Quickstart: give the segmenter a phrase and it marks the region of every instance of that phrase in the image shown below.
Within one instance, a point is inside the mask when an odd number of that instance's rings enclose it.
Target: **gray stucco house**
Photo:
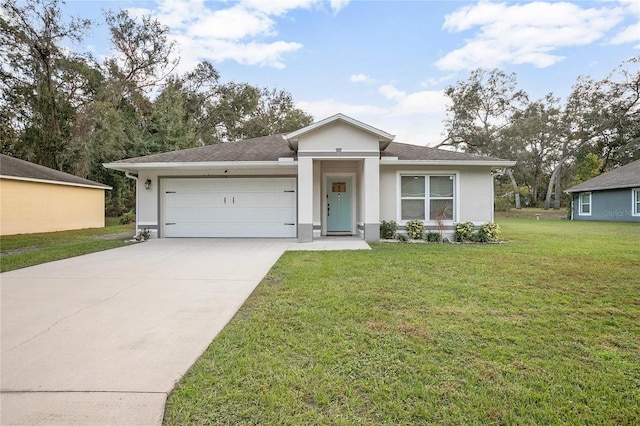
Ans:
[[[472,222],[477,225],[493,221],[493,170],[515,165],[513,161],[394,142],[393,135],[342,114],[337,114],[293,132],[122,160],[103,165],[108,168],[121,171],[137,182],[137,229],[147,228],[155,237],[268,237],[296,238],[302,243],[326,235],[355,235],[372,242],[378,239],[381,220],[396,220],[400,226],[413,219],[423,220],[427,226],[435,226],[438,212],[445,211],[444,224],[451,233],[454,222]]]
[[[637,160],[574,186],[566,190],[572,197],[571,220],[640,222],[640,160]]]

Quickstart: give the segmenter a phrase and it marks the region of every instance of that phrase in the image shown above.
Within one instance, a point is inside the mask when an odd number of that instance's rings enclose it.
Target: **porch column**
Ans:
[[[298,242],[309,242],[313,241],[313,158],[302,158],[298,157],[298,206]]]
[[[363,179],[364,177],[364,235],[365,241],[378,241],[380,238],[380,220],[379,216],[380,202],[380,180],[379,173],[380,171],[379,158],[377,157],[364,158]]]

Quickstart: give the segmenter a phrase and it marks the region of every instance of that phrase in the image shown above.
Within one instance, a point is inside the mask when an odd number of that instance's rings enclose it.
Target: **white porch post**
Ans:
[[[364,177],[364,235],[365,241],[377,241],[380,237],[380,219],[379,215],[380,203],[380,180],[379,173],[380,171],[379,158],[377,157],[364,158],[363,179]]]
[[[313,239],[313,158],[298,158],[298,236],[298,242],[311,242]]]

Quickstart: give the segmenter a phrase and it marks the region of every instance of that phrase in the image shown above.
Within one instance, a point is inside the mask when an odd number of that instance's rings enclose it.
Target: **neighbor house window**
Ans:
[[[401,196],[400,215],[402,220],[444,220],[448,221],[455,220],[454,216],[455,208],[455,175],[401,175]]]
[[[637,188],[632,190],[632,214],[635,216],[640,216],[640,188]]]
[[[579,215],[591,215],[591,194],[592,193],[589,192],[585,193],[580,193],[579,196]]]

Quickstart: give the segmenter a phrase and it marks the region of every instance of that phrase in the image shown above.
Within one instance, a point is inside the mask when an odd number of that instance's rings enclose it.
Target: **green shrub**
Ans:
[[[120,224],[124,225],[134,223],[136,219],[135,212],[132,210],[123,214],[120,218]]]
[[[407,222],[405,226],[406,231],[408,236],[412,239],[422,239],[425,229],[424,224],[421,220],[412,220]]]
[[[398,228],[398,224],[393,220],[387,221],[383,220],[380,226],[380,235],[382,239],[393,239],[395,236]]]
[[[493,242],[497,241],[500,234],[500,228],[498,224],[492,222],[490,223],[486,223],[481,226],[477,233],[477,241],[485,243],[488,242]]]
[[[442,241],[442,237],[440,233],[436,232],[427,232],[425,235],[425,237],[426,241],[431,242],[440,242]]]
[[[454,241],[460,242],[469,241],[473,241],[474,237],[475,225],[471,222],[466,222],[464,223],[455,223],[454,233],[453,237]]]

